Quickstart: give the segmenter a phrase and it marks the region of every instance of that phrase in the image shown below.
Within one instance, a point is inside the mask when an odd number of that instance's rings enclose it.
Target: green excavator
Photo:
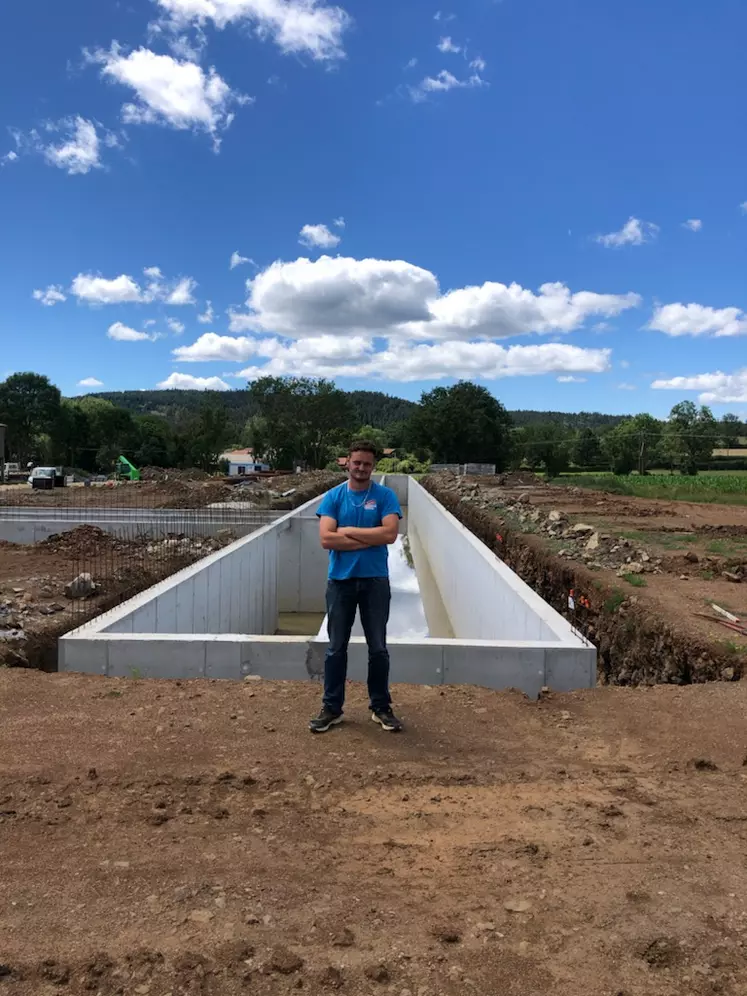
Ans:
[[[132,481],[140,481],[141,478],[140,471],[125,457],[121,455],[117,459],[116,474],[117,479],[124,479]]]

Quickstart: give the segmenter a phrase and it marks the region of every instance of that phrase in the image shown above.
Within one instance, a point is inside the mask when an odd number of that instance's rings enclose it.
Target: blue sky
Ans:
[[[422,390],[462,378],[481,379],[509,408],[665,412],[684,396],[712,404],[714,411],[747,413],[746,315],[747,186],[742,67],[747,8],[736,0],[630,0],[625,5],[586,0],[378,0],[317,0],[69,0],[9,6],[0,43],[0,341],[0,376],[30,368],[46,374],[66,393],[171,386],[240,387],[263,372],[333,377],[345,388],[369,387],[416,399]]]

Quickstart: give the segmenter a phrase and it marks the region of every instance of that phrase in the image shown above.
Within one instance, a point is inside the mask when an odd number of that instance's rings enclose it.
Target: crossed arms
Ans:
[[[320,539],[322,547],[327,550],[334,550],[340,552],[349,552],[356,551],[369,547],[393,544],[397,537],[399,525],[399,518],[397,514],[390,514],[383,517],[381,526],[369,528],[349,527],[338,527],[337,521],[329,516],[320,516]]]

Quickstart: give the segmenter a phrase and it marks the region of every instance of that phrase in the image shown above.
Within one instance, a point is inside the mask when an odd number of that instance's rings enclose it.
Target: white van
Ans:
[[[33,486],[33,480],[36,478],[49,478],[54,479],[56,474],[56,467],[35,467],[28,478],[28,483]]]

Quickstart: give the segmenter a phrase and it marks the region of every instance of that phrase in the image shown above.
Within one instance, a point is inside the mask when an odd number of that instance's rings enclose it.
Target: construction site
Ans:
[[[235,483],[189,472],[143,471],[141,480],[34,492],[21,484],[0,487],[0,664],[0,740],[5,763],[0,781],[0,830],[4,841],[0,992],[131,994],[346,993],[432,996],[495,992],[509,996],[669,996],[747,992],[747,750],[743,666],[747,644],[747,508],[630,498],[550,484],[527,472],[501,476],[387,476],[405,511],[400,535],[390,552],[392,693],[406,733],[388,737],[370,722],[364,691],[367,650],[359,627],[351,640],[347,721],[326,738],[311,738],[305,726],[318,705],[327,635],[324,602],[326,554],[319,544],[316,512],[323,493],[343,479],[336,474],[260,475]]]

